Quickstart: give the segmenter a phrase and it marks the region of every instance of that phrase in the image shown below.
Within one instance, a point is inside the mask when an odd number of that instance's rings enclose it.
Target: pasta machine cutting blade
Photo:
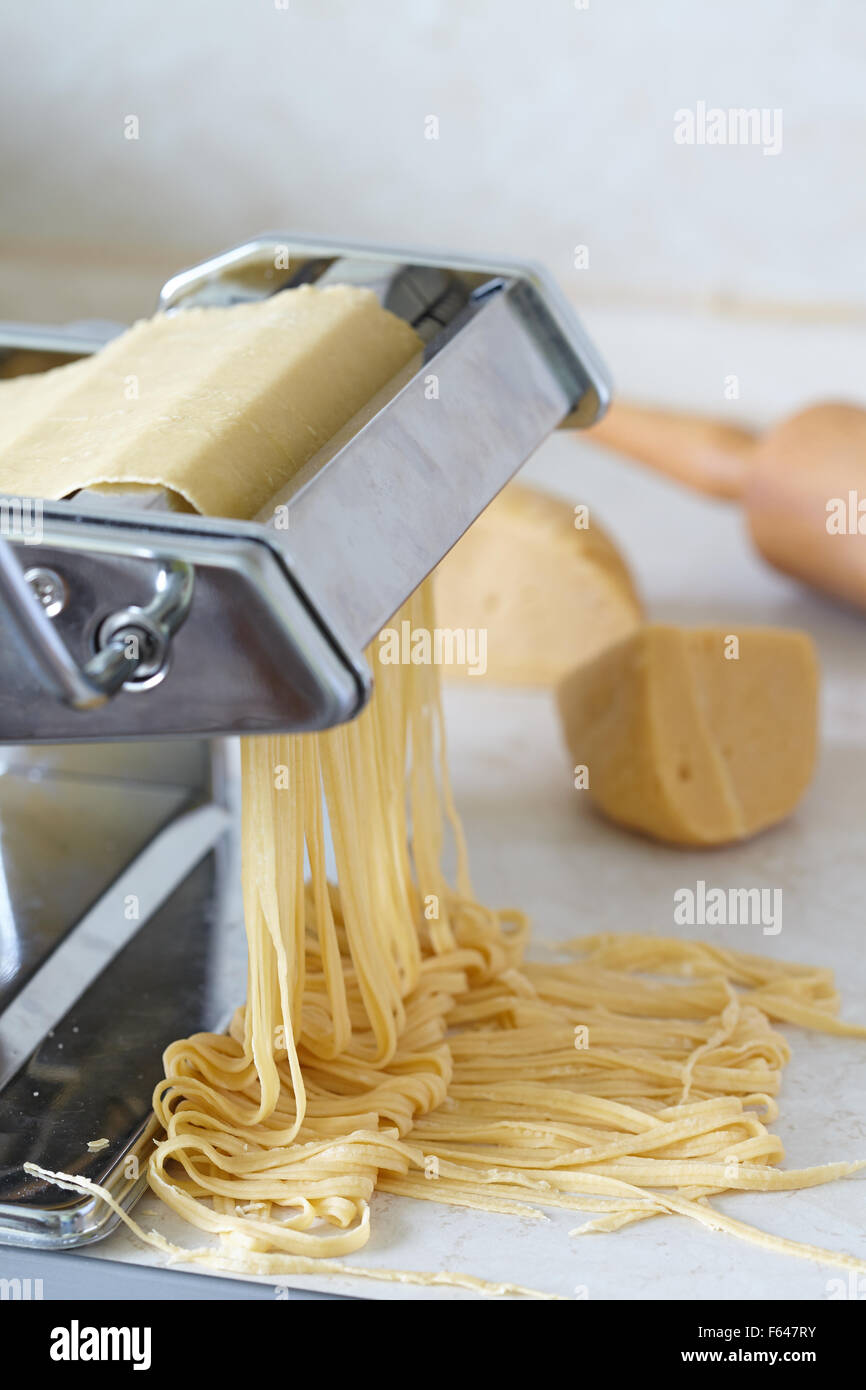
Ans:
[[[372,684],[361,653],[379,630],[534,450],[567,417],[580,426],[594,423],[609,398],[605,372],[566,302],[542,272],[530,266],[297,240],[273,235],[242,244],[170,279],[161,294],[160,309],[171,314],[190,305],[230,305],[301,284],[349,283],[371,287],[385,307],[412,323],[425,345],[422,361],[392,398],[352,435],[314,457],[275,501],[270,521],[246,523],[172,514],[156,506],[110,505],[86,492],[61,502],[33,501],[39,520],[20,514],[21,499],[3,498],[0,537],[0,742],[46,742],[316,730],[349,719],[363,706]],[[0,324],[0,347],[58,352],[63,346],[63,330]],[[118,327],[74,324],[67,339],[70,355],[99,347]]]

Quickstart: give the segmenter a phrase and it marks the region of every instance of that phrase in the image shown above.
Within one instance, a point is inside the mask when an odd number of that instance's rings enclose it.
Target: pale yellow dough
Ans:
[[[741,839],[781,820],[794,809],[812,778],[817,744],[818,668],[813,642],[805,633],[778,629],[689,629],[651,624],[571,674],[559,687],[558,698],[566,739],[575,766],[588,769],[588,793],[609,818],[658,839],[677,844],[718,844]]]
[[[139,322],[95,356],[41,374],[0,382],[0,478],[6,493],[55,499],[95,484],[141,484],[168,488],[201,514],[243,518],[255,516],[303,464],[324,445],[418,352],[419,340],[409,324],[382,309],[372,291],[338,285],[320,291],[306,285],[262,301],[228,308],[192,309]]]
[[[553,685],[578,663],[588,661],[636,629],[643,618],[641,604],[625,562],[608,536],[594,518],[586,529],[576,529],[574,508],[567,502],[513,481],[493,502],[436,569],[435,584],[438,621],[444,629],[483,629],[487,635],[486,678],[492,682],[533,686]],[[443,667],[445,676],[468,677],[471,668],[459,665]]]

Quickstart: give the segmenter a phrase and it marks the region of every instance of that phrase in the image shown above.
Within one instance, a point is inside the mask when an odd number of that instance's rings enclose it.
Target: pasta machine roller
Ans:
[[[244,963],[232,779],[223,776],[231,748],[219,735],[320,729],[352,717],[370,692],[363,649],[540,442],[567,417],[589,426],[603,410],[609,393],[604,371],[569,308],[541,272],[525,265],[307,242],[276,235],[258,238],[174,276],[161,292],[160,307],[171,314],[189,305],[229,305],[305,283],[363,284],[419,332],[424,359],[387,404],[336,446],[305,466],[284,495],[288,528],[178,514],[157,490],[136,501],[84,491],[65,501],[38,503],[38,536],[15,498],[0,498],[0,915],[0,1243],[66,1247],[108,1234],[117,1219],[99,1198],[61,1192],[24,1171],[27,1160],[99,1182],[126,1208],[142,1191],[154,1127],[150,1098],[168,1042],[201,1029],[223,1029],[242,994]],[[55,329],[0,324],[0,353],[27,352],[38,366],[99,350],[122,326],[85,321]],[[140,637],[135,665],[125,655],[128,634]],[[426,391],[435,378],[437,399],[432,409]]]
[[[352,718],[371,689],[362,650],[546,436],[567,417],[588,426],[603,412],[609,393],[604,370],[566,302],[543,272],[532,267],[332,245],[264,235],[175,276],[163,288],[159,307],[170,314],[189,305],[227,305],[304,283],[353,283],[372,287],[383,306],[412,323],[425,345],[422,362],[394,397],[337,450],[309,462],[281,496],[287,525],[243,523],[119,505],[83,491],[68,501],[39,503],[39,544],[16,519],[16,499],[6,499],[0,548],[0,743],[318,730]],[[0,324],[0,348],[83,351],[99,347],[116,328],[78,324],[67,331]],[[131,632],[139,638],[135,665],[124,640]],[[435,378],[436,406],[431,408],[427,392]]]

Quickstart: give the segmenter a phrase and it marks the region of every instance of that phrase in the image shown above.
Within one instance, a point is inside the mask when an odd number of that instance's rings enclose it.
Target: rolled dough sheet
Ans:
[[[0,488],[8,494],[56,499],[103,483],[167,488],[205,515],[245,518],[257,515],[303,464],[329,442],[419,352],[420,340],[409,325],[381,307],[371,290],[344,286],[303,286],[257,302],[225,308],[196,308],[139,322],[95,356],[37,375],[0,382]]]

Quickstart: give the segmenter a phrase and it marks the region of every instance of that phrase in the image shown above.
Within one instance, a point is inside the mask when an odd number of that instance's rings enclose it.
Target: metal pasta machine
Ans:
[[[20,499],[0,498],[0,1242],[63,1248],[107,1235],[117,1220],[101,1199],[61,1192],[23,1172],[26,1160],[103,1183],[123,1207],[133,1204],[145,1184],[146,1155],[156,1132],[149,1102],[166,1044],[192,1031],[224,1028],[244,989],[232,779],[225,773],[231,735],[322,729],[353,717],[371,693],[363,649],[548,434],[564,421],[587,427],[605,410],[607,375],[565,300],[542,272],[532,266],[300,240],[268,234],[175,275],[162,290],[158,308],[171,314],[191,305],[231,305],[302,284],[351,283],[371,287],[385,307],[414,325],[424,345],[422,364],[396,394],[339,447],[306,464],[285,493],[288,527],[176,514],[151,495],[137,506],[87,493],[38,505],[38,539],[22,519]],[[0,323],[0,370],[50,366],[98,350],[122,325],[84,323],[55,328]],[[424,395],[431,373],[438,384],[435,410]]]

